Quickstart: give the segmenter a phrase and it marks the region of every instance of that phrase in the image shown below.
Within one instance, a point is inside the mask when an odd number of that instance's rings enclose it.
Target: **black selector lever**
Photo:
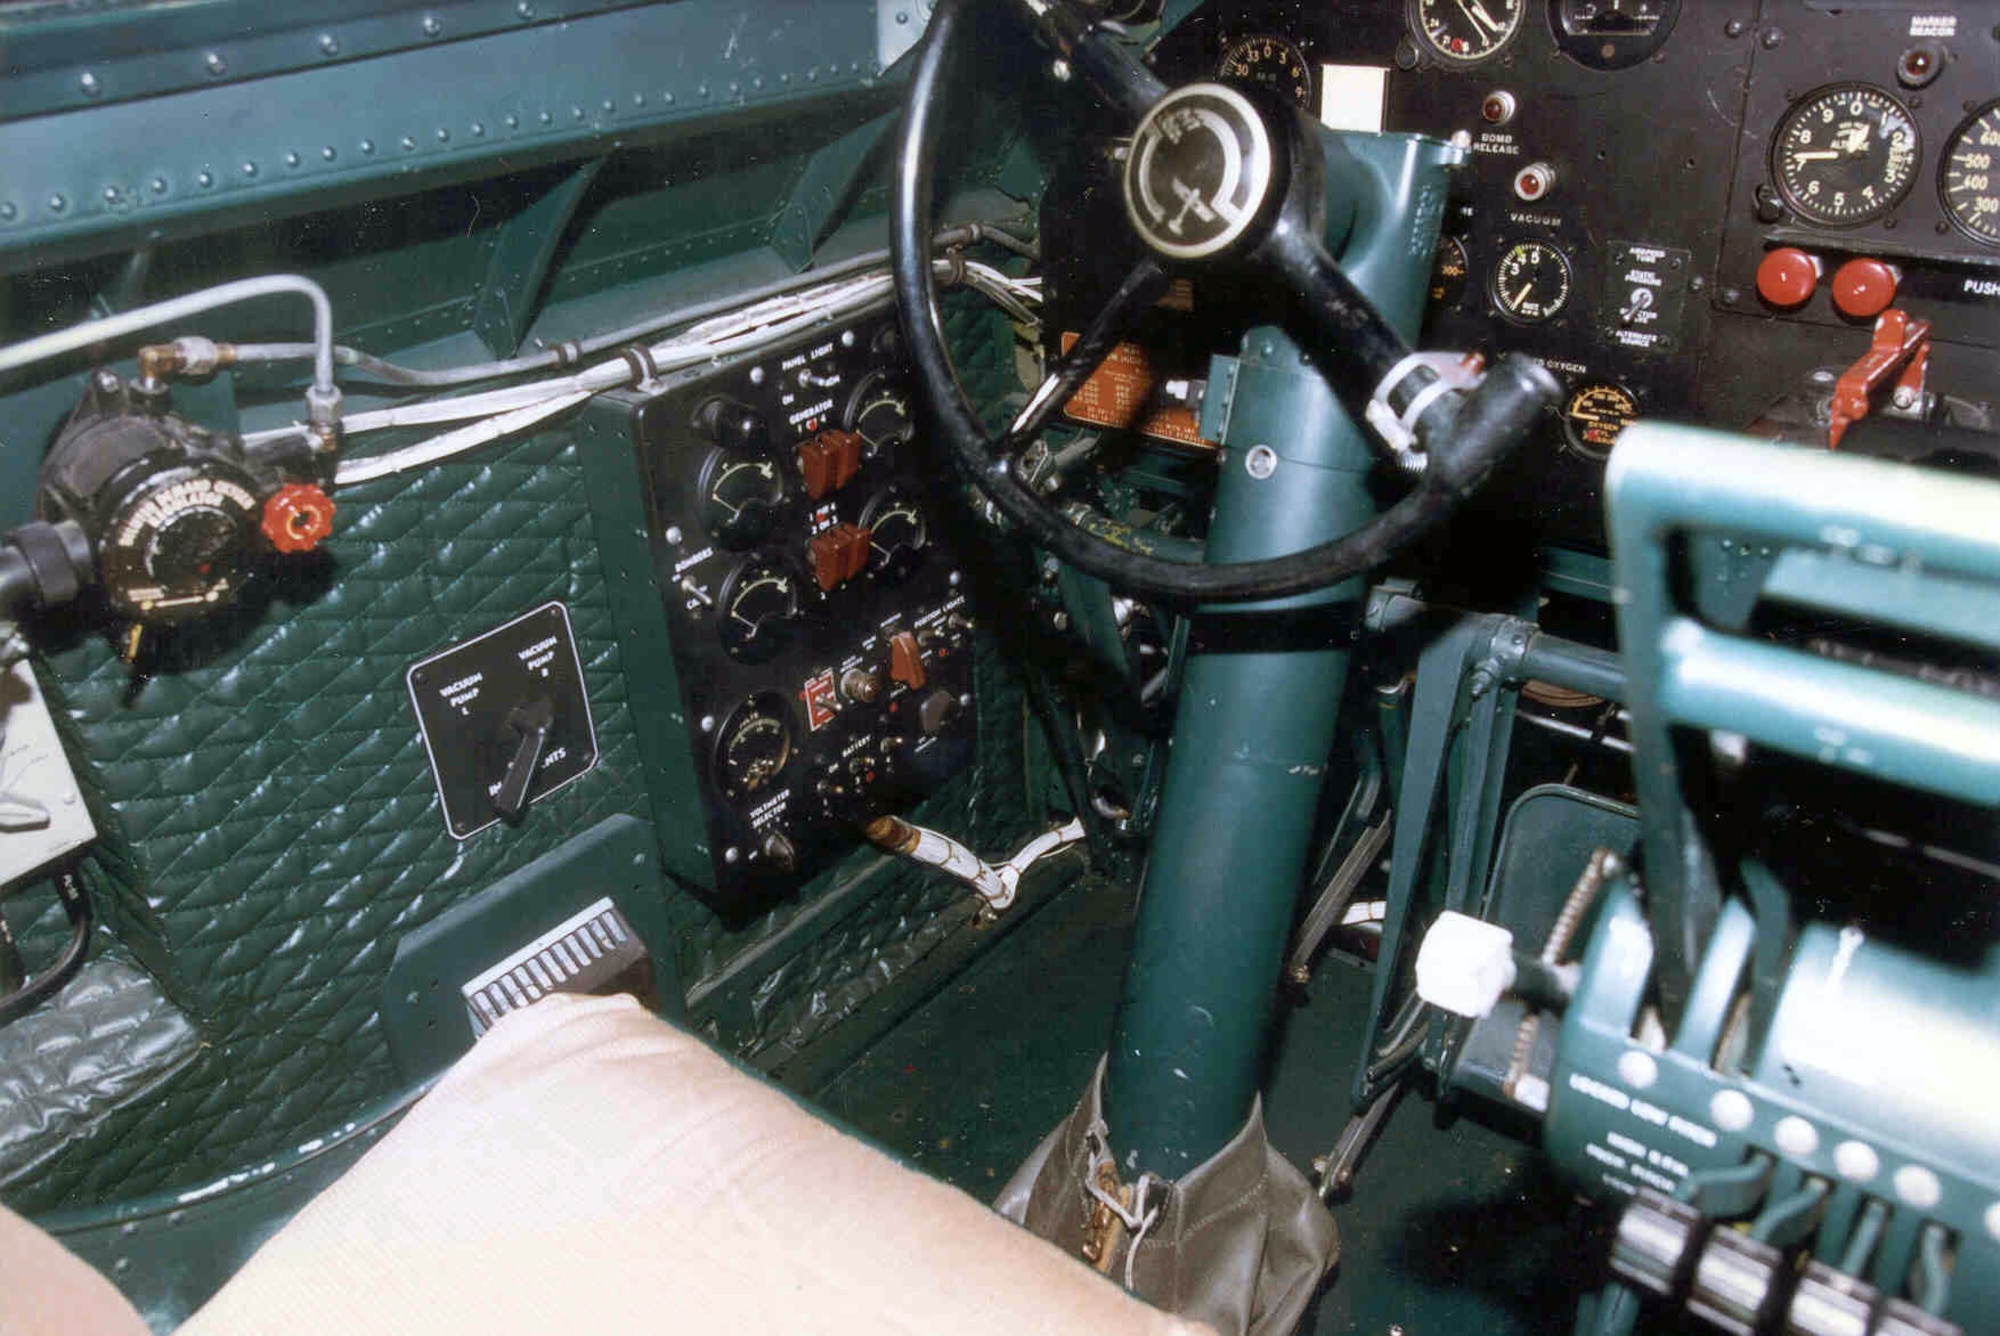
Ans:
[[[494,809],[508,824],[518,824],[526,810],[531,785],[541,760],[553,724],[554,714],[551,702],[547,697],[540,697],[511,711],[507,719],[507,730],[518,737],[505,775],[493,800]]]

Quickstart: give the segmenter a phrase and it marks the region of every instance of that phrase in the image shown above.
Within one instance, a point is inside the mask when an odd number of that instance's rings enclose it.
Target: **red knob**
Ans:
[[[310,552],[331,532],[335,505],[318,486],[294,482],[283,486],[266,501],[261,524],[262,531],[278,551],[289,554]]]
[[[1769,305],[1783,309],[1789,309],[1803,304],[1815,290],[1822,267],[1814,257],[1795,247],[1779,247],[1768,252],[1758,266],[1756,281],[1759,296]]]
[[[1895,269],[1878,259],[1864,257],[1849,260],[1835,272],[1831,287],[1833,303],[1842,314],[1858,319],[1872,319],[1890,307],[1895,299],[1899,276]]]

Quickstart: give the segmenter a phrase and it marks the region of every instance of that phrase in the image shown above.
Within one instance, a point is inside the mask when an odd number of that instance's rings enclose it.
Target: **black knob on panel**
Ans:
[[[718,445],[727,450],[750,453],[760,453],[770,449],[771,437],[768,420],[759,411],[735,401],[719,397],[706,401],[695,415],[696,427],[708,434]]]
[[[936,735],[951,724],[956,718],[960,708],[957,698],[949,691],[939,689],[931,692],[919,707],[919,725],[924,735]]]
[[[797,870],[797,851],[791,840],[781,831],[773,830],[766,835],[760,845],[761,854],[777,870],[787,872]]]

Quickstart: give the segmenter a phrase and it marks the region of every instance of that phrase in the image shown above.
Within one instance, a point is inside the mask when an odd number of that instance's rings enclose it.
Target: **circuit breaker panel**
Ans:
[[[781,895],[857,843],[868,818],[907,806],[971,760],[975,733],[970,617],[957,562],[924,496],[900,334],[886,313],[827,328],[724,367],[668,380],[658,392],[624,395],[644,485],[656,579],[661,590],[702,798],[717,901],[744,905]]]

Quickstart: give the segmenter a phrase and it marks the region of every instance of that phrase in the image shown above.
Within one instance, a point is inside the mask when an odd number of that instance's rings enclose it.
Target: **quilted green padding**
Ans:
[[[111,808],[99,812],[106,836],[90,873],[116,927],[202,1031],[205,1049],[162,1088],[79,1137],[5,1194],[14,1207],[34,1213],[198,1186],[326,1131],[400,1087],[375,1016],[375,999],[398,937],[612,812],[650,813],[574,438],[560,431],[483,457],[339,493],[333,575],[317,597],[275,601],[240,641],[152,682],[128,705],[129,673],[98,640],[58,654],[47,675]],[[552,598],[568,603],[589,680],[602,760],[589,776],[538,805],[519,831],[496,826],[461,845],[446,836],[402,680],[412,661]],[[763,983],[749,1030],[717,1036],[741,1053],[807,1042],[894,981],[941,938],[935,914],[963,893],[934,874],[900,866],[881,878],[866,904],[832,924]],[[987,850],[1010,850],[1028,831],[1020,693],[1004,666],[982,653],[980,766],[936,795],[922,814]],[[788,928],[848,870],[837,869],[764,918],[733,934],[691,896],[664,890],[681,937],[683,981],[691,984]],[[947,315],[967,387],[984,403],[1017,389],[1009,325],[982,305],[956,301]]]
[[[606,815],[646,812],[643,782],[573,442],[553,434],[476,463],[458,463],[340,493],[337,537],[328,544],[337,572],[317,599],[274,603],[241,641],[202,664],[156,678],[128,705],[129,672],[97,640],[63,653],[51,664],[70,717],[137,856],[144,902],[168,949],[161,983],[201,1028],[208,1047],[156,1097],[110,1117],[9,1193],[12,1203],[31,1210],[86,1204],[199,1183],[318,1134],[397,1086],[375,1015],[376,993],[400,935]],[[493,828],[460,845],[445,833],[402,679],[412,661],[553,597],[568,603],[591,690],[602,758],[595,772],[537,806],[521,829]]]

